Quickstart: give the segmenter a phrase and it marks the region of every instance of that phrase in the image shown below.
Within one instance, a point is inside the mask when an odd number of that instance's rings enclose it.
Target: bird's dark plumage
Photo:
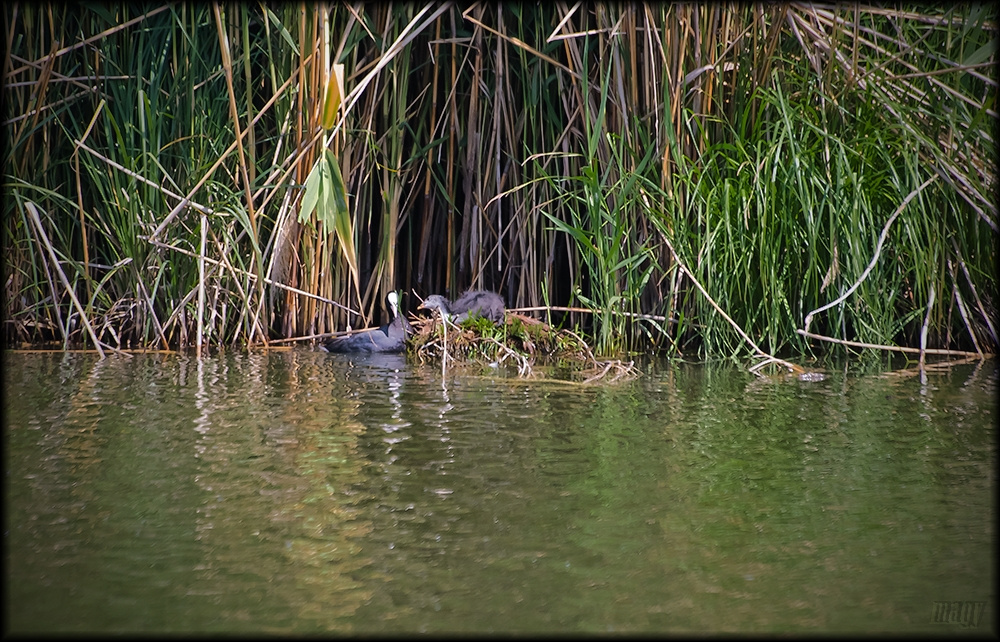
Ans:
[[[406,337],[411,331],[410,325],[398,311],[398,294],[393,291],[388,294],[386,299],[391,318],[389,323],[378,328],[356,333],[348,336],[331,338],[323,344],[323,350],[334,353],[391,353],[404,351]]]
[[[502,299],[497,293],[481,290],[466,291],[453,302],[450,302],[441,295],[429,295],[419,307],[420,309],[439,310],[443,316],[447,315],[449,319],[458,324],[468,318],[476,316],[486,318],[496,323],[503,322],[505,315],[505,307]]]

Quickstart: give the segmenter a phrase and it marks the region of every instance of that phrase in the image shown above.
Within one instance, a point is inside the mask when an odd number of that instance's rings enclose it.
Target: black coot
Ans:
[[[394,291],[390,291],[386,298],[387,304],[390,314],[390,322],[376,329],[356,333],[348,336],[331,338],[322,345],[323,349],[332,353],[396,353],[405,351],[405,341],[407,336],[411,331],[410,325],[399,312],[398,305],[398,294]]]

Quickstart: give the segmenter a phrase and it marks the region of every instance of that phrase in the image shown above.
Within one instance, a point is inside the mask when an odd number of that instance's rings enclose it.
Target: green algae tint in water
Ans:
[[[196,358],[173,355],[97,358],[68,354],[5,354],[7,623],[9,632],[452,632],[911,632],[953,634],[994,632],[994,495],[997,370],[993,361],[928,376],[831,374],[820,382],[758,380],[739,370],[657,364],[636,381],[594,386],[451,374],[443,386],[439,367],[421,367],[398,355],[355,359],[306,351]]]

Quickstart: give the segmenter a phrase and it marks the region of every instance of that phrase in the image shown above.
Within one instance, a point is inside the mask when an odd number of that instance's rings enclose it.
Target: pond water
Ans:
[[[6,622],[8,632],[453,633],[512,632],[926,632],[947,635],[995,631],[995,506],[997,365],[994,360],[931,374],[830,372],[823,381],[759,380],[742,369],[648,362],[637,380],[589,386],[519,379],[514,374],[463,374],[393,356],[349,357],[298,349],[202,358],[173,354],[97,357],[88,354],[8,352],[4,355]]]

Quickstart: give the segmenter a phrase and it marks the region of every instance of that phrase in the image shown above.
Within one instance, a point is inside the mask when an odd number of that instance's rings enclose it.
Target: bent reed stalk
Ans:
[[[924,354],[996,352],[998,295],[995,137],[997,78],[997,13],[985,5],[898,8],[858,5],[471,5],[426,2],[250,6],[178,4],[148,8],[113,3],[98,11],[55,3],[8,3],[5,7],[4,129],[5,344],[11,346],[49,343],[108,349],[255,346],[379,324],[381,302],[388,289],[451,296],[471,287],[498,290],[511,308],[545,310],[546,320],[589,336],[598,354],[653,351],[679,357],[805,355],[838,347],[879,346]],[[326,229],[322,208],[300,219],[307,178],[322,157],[341,173],[347,199],[336,231]],[[334,120],[324,107],[334,65],[344,66],[344,99]]]

